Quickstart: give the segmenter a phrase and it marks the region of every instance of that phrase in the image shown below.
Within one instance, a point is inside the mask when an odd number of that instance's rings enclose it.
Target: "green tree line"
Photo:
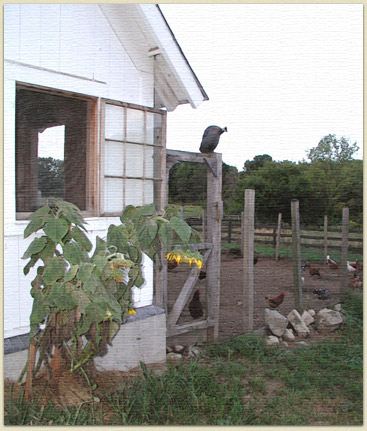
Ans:
[[[350,218],[357,226],[362,226],[363,210],[363,160],[352,159],[358,148],[356,143],[351,144],[346,137],[338,138],[331,134],[324,137],[317,146],[307,151],[307,159],[300,162],[282,161],[274,161],[269,154],[258,155],[252,160],[245,161],[242,172],[238,172],[237,168],[223,163],[222,196],[225,214],[240,214],[243,210],[245,189],[255,189],[255,217],[258,222],[267,223],[275,223],[280,212],[285,223],[291,221],[291,199],[299,199],[301,223],[307,225],[321,225],[326,214],[330,224],[338,224],[341,220],[342,208],[349,207]],[[190,204],[206,206],[206,165],[193,163],[180,163],[171,168],[169,184],[169,202],[182,205]]]

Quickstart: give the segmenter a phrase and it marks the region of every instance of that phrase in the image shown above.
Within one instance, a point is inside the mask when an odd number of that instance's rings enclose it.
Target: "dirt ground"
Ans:
[[[257,263],[254,267],[254,330],[265,326],[264,317],[264,310],[267,305],[265,296],[271,297],[277,295],[282,291],[286,292],[284,302],[276,309],[285,316],[295,307],[295,297],[293,289],[293,261],[288,259],[281,259],[276,263],[274,259],[260,256]],[[243,333],[243,301],[243,260],[239,257],[234,257],[222,252],[221,265],[220,314],[219,319],[219,339],[224,340],[233,335],[239,335]],[[332,307],[341,301],[341,270],[311,262],[314,267],[320,269],[321,277],[315,276],[311,277],[307,271],[302,273],[304,280],[302,291],[305,309],[313,309],[317,311],[325,307]],[[168,305],[170,311],[190,271],[190,267],[186,264],[181,264],[168,274]],[[315,288],[325,288],[331,291],[331,297],[327,300],[320,300],[311,292]],[[205,311],[206,305],[206,292],[207,286],[206,279],[197,282],[197,286],[202,292],[200,298]],[[178,322],[180,324],[192,321],[187,304]]]

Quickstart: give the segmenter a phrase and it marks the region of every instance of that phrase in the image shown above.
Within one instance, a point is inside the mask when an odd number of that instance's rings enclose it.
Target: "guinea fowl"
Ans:
[[[189,310],[190,314],[193,319],[197,319],[203,316],[204,314],[202,305],[200,301],[200,296],[201,290],[199,289],[195,291],[195,292],[192,299],[189,304]]]
[[[331,294],[331,292],[327,289],[323,288],[319,288],[317,289],[313,289],[313,294],[317,295],[319,300],[326,300],[330,298]]]
[[[213,153],[219,142],[220,135],[223,133],[228,131],[227,127],[221,128],[218,126],[210,126],[205,129],[200,147],[200,152],[206,154]]]

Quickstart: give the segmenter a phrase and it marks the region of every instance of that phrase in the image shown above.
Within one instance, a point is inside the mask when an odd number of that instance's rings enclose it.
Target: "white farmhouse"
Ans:
[[[4,9],[4,298],[5,377],[17,378],[25,363],[32,299],[29,293],[35,270],[24,276],[22,255],[34,237],[22,239],[28,216],[50,196],[57,195],[76,204],[83,211],[91,241],[97,236],[105,237],[109,224],[119,224],[118,217],[125,206],[154,203],[160,209],[166,200],[166,151],[165,136],[167,111],[173,111],[179,104],[188,103],[194,108],[208,98],[185,57],[158,6],[153,4],[5,4]],[[147,363],[165,359],[165,313],[155,305],[153,264],[146,258],[144,264],[145,286],[134,293],[134,301],[138,311],[135,321],[123,326],[124,348],[119,351],[118,339],[104,364],[121,362],[120,369],[134,367],[141,360]],[[42,169],[47,165],[47,177]]]

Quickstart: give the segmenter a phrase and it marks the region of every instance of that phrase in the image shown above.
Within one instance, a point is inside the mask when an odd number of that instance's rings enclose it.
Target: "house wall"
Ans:
[[[65,4],[6,4],[4,8],[4,231],[4,291],[5,337],[14,336],[28,332],[28,325],[32,304],[32,299],[29,293],[31,280],[36,276],[34,268],[25,278],[23,268],[26,262],[20,259],[34,236],[23,240],[23,232],[28,222],[16,220],[15,199],[15,98],[16,83],[23,83],[100,98],[109,99],[152,107],[154,94],[154,74],[152,57],[142,57],[139,64],[132,62],[121,40],[116,37],[99,5]],[[134,298],[136,308],[152,304],[153,296],[153,263],[146,257],[144,265],[145,284],[142,289],[135,289]],[[90,238],[93,242],[96,236],[104,237],[110,223],[119,224],[119,218],[108,217],[102,218],[95,217],[86,219]],[[124,23],[127,33],[132,35],[139,30],[135,20],[126,16]],[[132,13],[128,7],[126,14]]]

